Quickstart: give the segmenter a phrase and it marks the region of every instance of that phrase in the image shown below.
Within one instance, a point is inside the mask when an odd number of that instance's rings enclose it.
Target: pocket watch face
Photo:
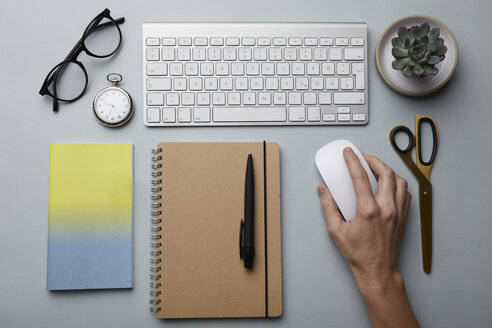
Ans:
[[[96,97],[94,104],[94,111],[100,122],[109,126],[118,126],[126,123],[132,114],[132,104],[131,99],[125,91],[116,87],[110,87],[101,91]]]

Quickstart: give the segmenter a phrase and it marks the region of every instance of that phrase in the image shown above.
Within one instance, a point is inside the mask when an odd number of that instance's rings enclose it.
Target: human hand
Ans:
[[[367,289],[378,289],[392,281],[398,283],[401,279],[398,267],[398,261],[402,237],[405,227],[407,215],[411,200],[411,195],[407,190],[407,182],[377,158],[373,156],[364,155],[365,159],[378,180],[378,195],[373,195],[367,174],[353,150],[347,147],[343,154],[352,178],[357,200],[356,216],[351,221],[345,222],[338,210],[337,205],[328,188],[324,185],[318,186],[318,193],[325,218],[327,223],[328,233],[339,249],[349,266],[362,293]]]

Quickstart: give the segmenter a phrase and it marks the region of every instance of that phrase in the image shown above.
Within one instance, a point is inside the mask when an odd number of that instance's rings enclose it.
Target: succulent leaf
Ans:
[[[394,57],[406,57],[408,54],[408,50],[399,48],[398,47],[394,47],[392,50],[392,53]]]
[[[440,32],[439,28],[433,28],[433,30],[432,28],[428,34],[430,40],[433,41],[437,39],[438,37],[439,39]]]
[[[396,70],[401,70],[406,77],[414,76],[424,77],[430,74],[438,74],[438,69],[433,66],[445,59],[445,55],[447,48],[444,44],[444,40],[439,37],[441,31],[437,28],[430,28],[429,23],[424,23],[419,26],[415,25],[408,28],[401,26],[398,30],[398,36],[392,39],[392,53],[395,59],[392,63],[392,67]]]
[[[425,76],[429,74],[433,75],[437,74],[438,70],[438,69],[431,65],[425,64],[421,65],[423,66],[424,72],[424,76]]]
[[[437,64],[440,60],[439,56],[431,56],[427,59],[426,63],[432,65]]]
[[[407,66],[408,67],[405,67],[402,71],[405,76],[409,77],[413,75],[413,69],[411,67]]]
[[[400,27],[398,31],[398,38],[402,41],[403,41],[407,38],[409,38],[409,33],[407,29],[408,28],[403,27]]]

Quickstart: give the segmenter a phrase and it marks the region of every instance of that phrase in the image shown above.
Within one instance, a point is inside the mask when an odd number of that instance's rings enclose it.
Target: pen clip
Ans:
[[[243,257],[244,249],[244,232],[243,234],[244,228],[244,222],[242,219],[240,223],[239,236],[239,251],[240,259],[244,258]]]

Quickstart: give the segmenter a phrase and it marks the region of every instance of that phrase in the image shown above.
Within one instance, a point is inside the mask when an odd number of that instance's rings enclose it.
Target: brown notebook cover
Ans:
[[[155,264],[152,284],[153,308],[158,318],[266,317],[279,317],[282,313],[281,232],[280,207],[280,168],[278,143],[159,143],[154,153],[154,221],[153,250]],[[255,253],[252,269],[246,269],[239,255],[239,241],[240,223],[244,215],[245,177],[247,158],[250,152],[253,157],[255,196]]]

